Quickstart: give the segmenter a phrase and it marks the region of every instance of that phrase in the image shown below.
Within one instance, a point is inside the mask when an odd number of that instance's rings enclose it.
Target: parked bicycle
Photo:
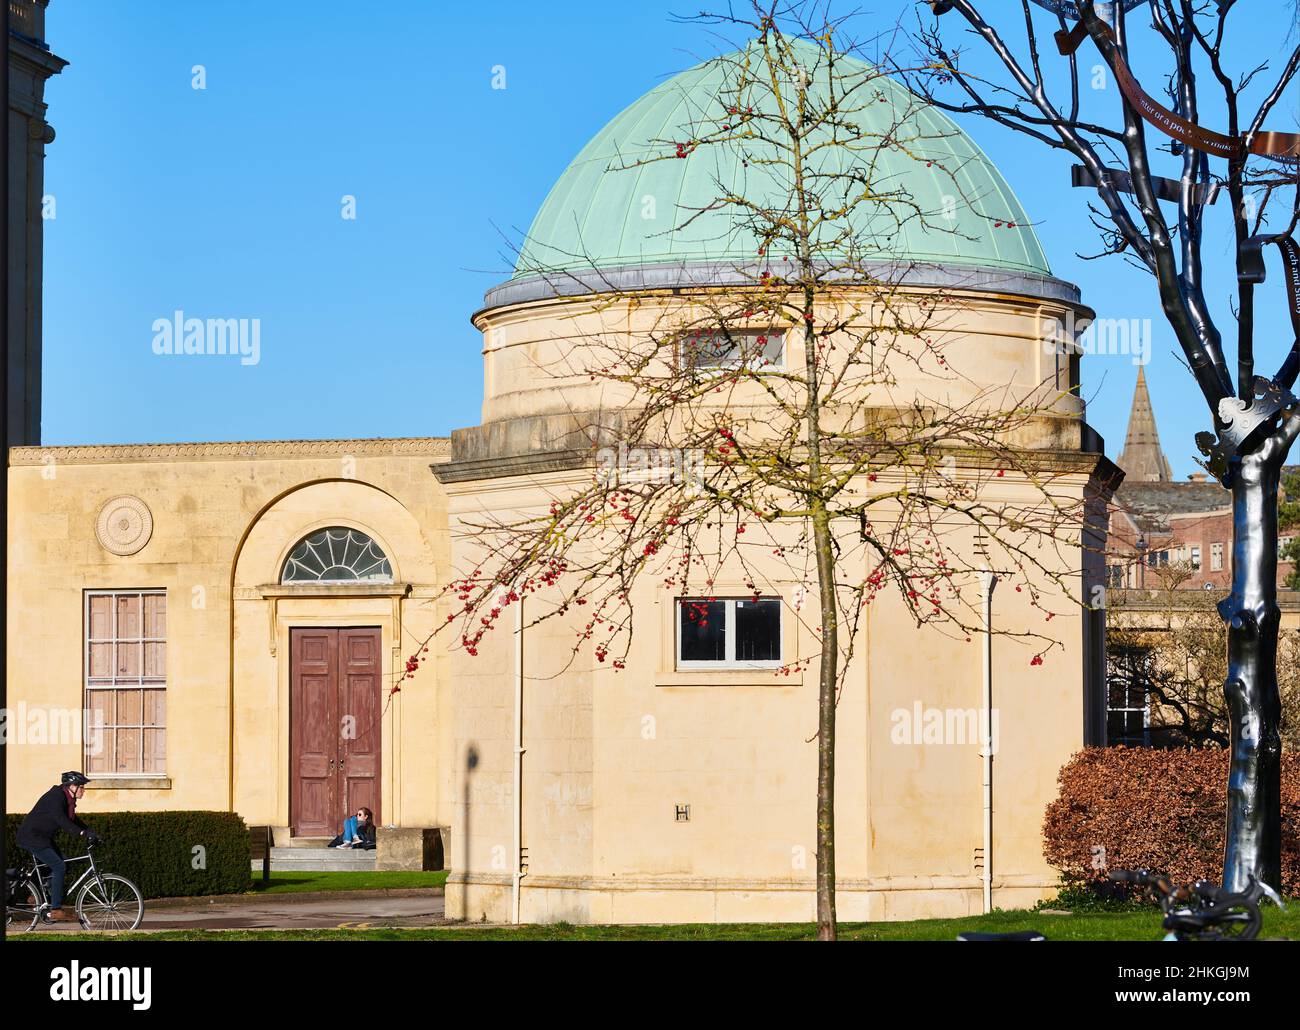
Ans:
[[[137,929],[144,916],[144,900],[139,888],[123,875],[99,871],[93,855],[97,842],[89,845],[84,855],[66,859],[69,866],[77,862],[87,862],[87,868],[68,886],[67,895],[76,897],[75,910],[83,928],[94,931]],[[26,923],[24,933],[49,920],[44,917],[49,908],[49,869],[30,854],[22,866],[6,870],[6,927]]]
[[[1286,905],[1271,887],[1251,877],[1246,890],[1233,893],[1202,879],[1188,886],[1175,886],[1167,877],[1144,870],[1114,870],[1108,874],[1111,881],[1132,884],[1143,890],[1152,890],[1159,899],[1163,915],[1164,941],[1199,941],[1255,940],[1263,926],[1259,905],[1266,896],[1284,910]],[[1005,934],[970,932],[959,934],[957,940],[968,941],[1001,940],[1041,941],[1047,939],[1041,932],[1031,930]]]
[[[1165,940],[1194,941],[1255,940],[1263,926],[1259,905],[1266,896],[1284,910],[1285,905],[1279,895],[1268,885],[1251,877],[1245,891],[1232,892],[1207,881],[1199,880],[1189,886],[1174,886],[1167,877],[1144,870],[1114,870],[1108,876],[1113,881],[1133,884],[1140,888],[1153,890],[1159,898],[1164,917]]]

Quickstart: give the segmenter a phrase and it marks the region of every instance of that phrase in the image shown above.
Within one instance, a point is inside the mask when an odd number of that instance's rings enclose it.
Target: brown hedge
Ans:
[[[1144,868],[1165,873],[1178,883],[1202,878],[1220,883],[1225,830],[1225,789],[1230,755],[1225,749],[1171,750],[1146,748],[1107,747],[1086,749],[1073,757],[1059,773],[1060,796],[1048,806],[1044,824],[1044,855],[1049,863],[1061,870],[1067,880],[1102,880],[1109,869]],[[1282,892],[1290,896],[1300,895],[1300,756],[1285,754],[1282,760]]]

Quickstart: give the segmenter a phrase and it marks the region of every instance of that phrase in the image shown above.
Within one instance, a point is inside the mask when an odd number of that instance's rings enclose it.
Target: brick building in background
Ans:
[[[1230,588],[1232,571],[1232,523],[1231,494],[1204,472],[1193,473],[1186,481],[1175,481],[1159,440],[1154,413],[1143,372],[1140,368],[1124,448],[1117,463],[1125,473],[1125,480],[1116,493],[1110,524],[1108,578],[1110,588],[1147,589],[1165,588],[1176,583],[1179,588],[1223,592]],[[1294,568],[1293,562],[1278,562],[1277,584],[1281,588]]]

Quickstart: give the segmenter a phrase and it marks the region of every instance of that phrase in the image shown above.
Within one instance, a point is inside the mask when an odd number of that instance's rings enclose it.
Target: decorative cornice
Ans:
[[[38,41],[11,30],[9,40],[10,59],[16,67],[29,74],[35,73],[47,78],[60,73],[68,65],[69,61],[53,53],[43,41]]]
[[[440,483],[446,484],[487,480],[568,471],[595,464],[594,452],[563,449],[520,455],[513,455],[496,458],[442,463],[429,467]]]
[[[371,457],[407,456],[430,458],[449,458],[451,452],[449,437],[425,438],[245,441],[197,443],[52,446],[10,448],[9,463],[10,467],[58,464],[109,464],[228,460],[258,460],[336,458],[342,456]]]
[[[510,455],[499,458],[447,462],[429,466],[433,474],[443,485],[494,480],[524,476],[535,476],[596,466],[596,452],[561,449],[521,455]],[[1122,476],[1120,470],[1100,451],[1051,449],[1037,450],[1021,449],[1018,453],[1032,457],[1037,471],[1050,474],[1081,474],[1090,476],[1108,493]],[[997,454],[971,453],[962,455],[958,465],[964,468],[989,470],[1001,467],[1002,460]]]
[[[517,277],[486,291],[483,307],[470,318],[477,326],[481,317],[494,309],[544,300],[659,290],[695,290],[722,287],[756,287],[763,271],[780,271],[780,266],[767,263],[742,264],[723,262],[685,261],[680,263],[639,265],[587,271],[556,271]],[[857,273],[875,278],[882,284],[913,289],[935,288],[977,293],[1012,295],[1069,305],[1080,305],[1080,290],[1072,283],[1031,272],[954,263],[942,264],[882,260],[865,264]]]

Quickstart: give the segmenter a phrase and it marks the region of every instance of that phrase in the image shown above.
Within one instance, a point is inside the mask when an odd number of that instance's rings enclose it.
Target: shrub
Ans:
[[[1175,750],[1109,747],[1085,749],[1070,760],[1059,773],[1060,794],[1047,808],[1044,826],[1044,857],[1061,871],[1067,885],[1102,884],[1108,870],[1144,868],[1166,874],[1178,884],[1202,879],[1220,883],[1225,835],[1225,792],[1230,754],[1224,749]],[[1282,885],[1271,885],[1292,896],[1300,893],[1300,757],[1282,756]]]
[[[133,881],[147,898],[220,894],[248,891],[250,880],[250,854],[248,830],[242,818],[236,814],[211,811],[166,811],[158,812],[78,813],[82,821],[107,839],[95,851],[96,862],[101,871],[118,873]],[[9,815],[5,828],[6,861],[13,867],[27,856],[16,844],[16,834],[23,815]],[[85,853],[83,841],[59,833],[54,842],[67,858]],[[77,863],[69,868],[69,883],[80,874],[85,864]]]

